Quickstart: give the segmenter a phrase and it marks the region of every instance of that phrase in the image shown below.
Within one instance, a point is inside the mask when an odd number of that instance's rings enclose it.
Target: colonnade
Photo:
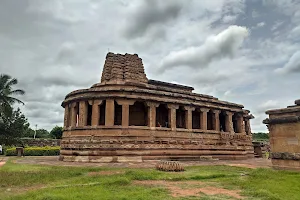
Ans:
[[[119,100],[109,99],[103,100],[91,100],[87,101],[73,102],[65,106],[64,128],[73,127],[99,126],[100,116],[105,115],[103,126],[110,127],[115,126],[115,103],[122,106],[122,120],[121,127],[129,127],[130,111],[130,107],[135,104],[136,100],[129,100],[121,99]],[[185,129],[193,130],[193,113],[196,109],[199,114],[199,130],[205,130],[222,131],[232,133],[242,133],[251,134],[249,119],[244,117],[242,113],[236,113],[229,111],[215,109],[194,107],[192,106],[181,106],[185,113]],[[151,129],[157,129],[156,111],[160,103],[156,102],[144,102],[147,109],[147,126]],[[179,105],[161,103],[165,104],[168,109],[168,129],[175,131],[179,129],[176,125],[176,110],[179,109]],[[224,128],[220,123],[220,115],[221,111],[226,120],[222,122]],[[100,106],[105,104],[105,113],[100,113]],[[208,124],[211,122],[210,129],[208,129]],[[210,119],[208,119],[208,112],[210,115]],[[233,121],[233,115],[235,118]],[[212,120],[209,123],[208,120]]]

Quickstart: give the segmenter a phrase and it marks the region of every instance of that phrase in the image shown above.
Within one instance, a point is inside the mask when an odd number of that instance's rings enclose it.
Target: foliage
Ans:
[[[58,126],[56,126],[50,131],[50,135],[53,137],[51,138],[60,139],[62,138],[63,128]]]
[[[135,183],[134,180],[164,180],[167,184],[169,181],[178,183],[178,187],[189,189],[196,188],[183,181],[192,180],[194,184],[197,180],[199,183],[196,187],[204,187],[225,188],[231,190],[241,190],[241,194],[247,199],[256,200],[298,200],[300,192],[300,174],[296,172],[282,171],[278,171],[270,169],[250,169],[241,167],[219,166],[204,166],[186,167],[186,172],[175,173],[163,172],[152,169],[123,168],[83,167],[69,167],[42,165],[36,165],[18,164],[10,161],[0,169],[0,199],[29,200],[56,199],[100,199],[107,200],[111,199],[134,200],[142,199],[145,200],[158,200],[162,199],[171,200],[188,200],[197,199],[210,200],[233,199],[228,196],[210,195],[201,194],[201,197],[172,197],[166,187],[158,185],[149,186]],[[114,172],[122,171],[125,173],[118,173],[107,175],[99,173],[107,170]],[[92,176],[89,172],[94,172]],[[79,184],[87,184],[84,186]]]
[[[55,156],[60,154],[60,147],[51,147],[48,146],[44,147],[25,147],[24,150],[24,156]],[[17,155],[16,148],[10,148],[5,150],[7,151],[5,152],[6,156],[15,156]]]
[[[22,114],[19,108],[17,110],[7,109],[0,117],[0,144],[10,145],[17,144],[20,142],[20,137],[24,134],[25,130],[29,127],[29,123],[28,123],[26,118],[25,118],[24,114]]]
[[[25,116],[21,113],[20,109],[14,110],[12,106],[15,103],[19,103],[24,104],[22,101],[12,96],[15,95],[24,95],[25,93],[23,90],[17,89],[14,90],[12,87],[18,83],[18,80],[9,76],[10,75],[1,74],[0,77],[0,144],[4,144],[8,145],[15,144],[19,142],[19,138],[21,137],[25,130],[29,125]]]
[[[254,140],[269,140],[269,137],[268,133],[265,133],[260,132],[256,133],[253,133],[252,135]]]
[[[47,130],[43,129],[37,129],[36,131],[36,135],[35,137],[38,138],[51,138],[50,134]],[[25,132],[23,136],[23,137],[30,138],[34,138],[35,131],[36,130],[34,130],[30,128],[28,128]]]
[[[4,111],[7,109],[12,109],[12,105],[15,103],[19,103],[24,104],[22,101],[12,96],[15,95],[24,95],[25,93],[23,90],[19,89],[14,90],[12,87],[18,83],[18,80],[10,76],[5,74],[1,74],[0,77],[0,109],[1,107],[0,113],[6,112]]]

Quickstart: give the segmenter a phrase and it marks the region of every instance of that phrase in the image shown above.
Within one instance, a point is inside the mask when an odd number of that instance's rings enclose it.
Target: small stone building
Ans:
[[[223,159],[246,159],[253,156],[252,136],[249,121],[252,117],[248,110],[244,110],[242,105],[222,101],[212,96],[193,93],[194,88],[187,86],[147,79],[141,58],[136,55],[107,53],[100,83],[94,84],[91,88],[74,91],[68,94],[62,104],[65,110],[63,137],[61,143],[61,154],[60,159],[64,161],[97,162],[111,162],[138,161],[158,159],[177,160],[198,160],[204,157]]]
[[[269,118],[265,119],[263,123],[267,124],[269,131],[270,142],[272,163],[274,168],[287,169],[295,169],[300,170],[300,99],[295,101],[295,105],[286,107],[288,108],[270,110],[266,111],[266,114],[269,114]]]

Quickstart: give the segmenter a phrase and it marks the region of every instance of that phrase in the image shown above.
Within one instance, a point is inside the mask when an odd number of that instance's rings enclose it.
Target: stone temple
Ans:
[[[212,96],[193,93],[194,88],[182,85],[147,79],[141,58],[136,54],[122,54],[107,53],[100,83],[94,84],[91,88],[74,91],[68,94],[62,104],[65,109],[63,137],[61,143],[61,153],[60,160],[67,161],[90,162],[119,162],[134,161],[139,162],[147,160],[182,160],[221,159],[245,159],[253,157],[252,137],[249,120],[253,117],[248,110],[244,110],[242,105],[219,100]]]
[[[269,130],[272,163],[274,168],[285,169],[300,170],[300,99],[295,100],[295,105],[292,105],[285,108],[269,110],[265,112],[270,116],[266,119],[262,122],[266,124]]]

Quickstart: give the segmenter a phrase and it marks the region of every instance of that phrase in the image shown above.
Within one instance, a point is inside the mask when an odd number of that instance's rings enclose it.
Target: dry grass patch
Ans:
[[[89,171],[88,176],[93,176],[106,175],[110,175],[123,174],[126,172],[124,171],[102,171],[98,172],[90,172]]]
[[[206,195],[224,195],[236,198],[237,199],[241,199],[245,198],[240,195],[241,190],[230,190],[222,188],[209,186],[205,186],[207,184],[199,181],[179,181],[173,182],[169,181],[157,180],[159,181],[153,180],[145,180],[143,181],[134,181],[134,184],[141,185],[139,184],[146,185],[150,185],[155,186],[159,185],[165,187],[170,191],[172,196],[175,197],[184,197],[197,196],[201,196],[202,193]]]

